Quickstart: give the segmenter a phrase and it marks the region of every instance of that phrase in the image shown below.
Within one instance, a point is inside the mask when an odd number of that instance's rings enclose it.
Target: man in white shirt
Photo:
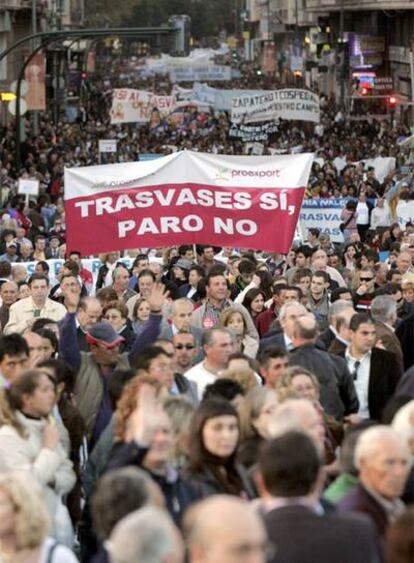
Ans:
[[[350,321],[350,343],[345,352],[345,358],[350,372],[353,377],[355,388],[359,402],[358,416],[363,419],[369,419],[380,420],[384,409],[390,398],[394,395],[401,373],[394,353],[374,347],[376,340],[376,331],[374,323],[370,316],[364,313],[356,313]]]
[[[214,328],[206,330],[203,334],[202,343],[206,358],[185,373],[186,377],[197,384],[198,398],[201,400],[206,386],[216,380],[219,375],[227,366],[230,355],[235,351],[235,342],[233,333],[229,329],[223,328]]]
[[[371,217],[371,221],[370,223],[371,229],[377,229],[378,227],[382,228],[386,228],[390,226],[391,221],[388,204],[386,204],[384,198],[378,198],[377,202],[377,206],[372,210]]]
[[[40,317],[58,321],[64,318],[67,312],[65,306],[48,298],[49,288],[48,278],[41,274],[33,273],[28,282],[31,292],[31,296],[27,298],[19,300],[10,307],[9,320],[3,331],[6,335],[15,332],[22,334],[26,329],[31,327],[35,319]]]

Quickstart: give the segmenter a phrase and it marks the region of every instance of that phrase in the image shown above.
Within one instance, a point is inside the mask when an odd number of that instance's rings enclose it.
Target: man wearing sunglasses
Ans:
[[[172,340],[175,350],[175,372],[183,375],[193,366],[197,352],[195,337],[191,332],[180,331],[173,336]]]

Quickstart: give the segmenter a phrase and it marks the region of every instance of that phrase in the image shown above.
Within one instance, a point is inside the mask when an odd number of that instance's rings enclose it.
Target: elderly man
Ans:
[[[374,299],[371,304],[371,316],[375,323],[375,326],[377,342],[380,342],[386,350],[395,354],[395,355],[401,374],[404,370],[404,366],[403,355],[400,342],[395,334],[394,327],[397,320],[397,305],[394,299],[388,295],[382,295],[375,298]]]
[[[311,259],[311,264],[312,270],[317,271],[324,271],[328,273],[331,279],[335,282],[341,287],[346,287],[346,284],[341,274],[334,268],[328,266],[328,257],[326,252],[322,249],[317,248],[314,252]]]
[[[233,333],[230,329],[224,328],[213,328],[203,332],[202,344],[206,358],[187,371],[185,375],[187,379],[196,383],[199,401],[201,400],[206,386],[211,383],[214,383],[222,370],[226,369],[230,355],[234,352],[235,343]]]
[[[100,321],[102,314],[102,306],[99,300],[94,297],[84,297],[80,299],[76,316],[77,332],[77,337],[80,350],[86,352],[89,350],[89,346],[86,340],[86,335],[94,324]]]
[[[28,282],[31,292],[31,297],[26,298],[16,302],[10,307],[10,311],[9,320],[4,330],[5,334],[9,334],[13,332],[23,333],[26,329],[31,327],[36,318],[42,317],[57,321],[61,320],[67,312],[65,306],[48,298],[49,288],[48,278],[44,275],[35,273],[31,275]]]
[[[169,517],[165,510],[151,506],[147,506],[128,515],[117,524],[111,534],[108,546],[111,563],[184,563],[184,548],[180,533]]]
[[[384,426],[376,426],[363,431],[357,443],[354,456],[355,464],[359,472],[359,485],[340,501],[337,508],[342,512],[360,512],[369,516],[375,525],[379,535],[383,538],[388,525],[393,522],[404,510],[404,505],[400,499],[405,487],[410,468],[410,453],[407,443],[394,429]]]
[[[343,317],[347,318],[355,313],[352,302],[344,299],[339,299],[331,304],[329,308],[328,319],[328,327],[319,337],[318,341],[323,344],[326,350],[330,350],[329,349],[331,345],[338,337],[338,333],[336,329],[336,322],[339,317],[343,318]]]
[[[3,283],[0,289],[0,296],[2,300],[2,304],[0,308],[0,322],[2,331],[7,324],[9,319],[9,314],[10,308],[16,301],[18,297],[18,285],[13,281]]]
[[[118,299],[124,301],[125,303],[131,298],[137,295],[135,291],[129,287],[129,281],[130,277],[128,269],[123,265],[119,265],[113,270],[112,277],[113,282],[112,287],[117,294]]]
[[[292,341],[295,349],[289,356],[289,365],[299,365],[311,371],[318,379],[320,386],[320,401],[326,413],[331,415],[340,420],[346,415],[352,415],[358,411],[358,401],[353,381],[344,360],[325,351],[320,350],[315,345],[318,333],[316,320],[310,315],[298,318],[295,322],[293,332]]]
[[[194,309],[193,302],[187,298],[181,298],[174,301],[171,306],[171,324],[167,324],[161,328],[160,338],[171,339],[176,334],[181,331],[186,331],[191,333],[195,337],[197,346],[201,346],[202,329],[192,325],[191,322]]]
[[[265,528],[261,519],[250,505],[241,499],[222,495],[217,495],[200,502],[189,509],[185,517],[184,527],[189,553],[189,563],[233,563],[245,561],[251,563],[265,563],[269,548]]]
[[[292,341],[294,325],[295,321],[300,317],[302,317],[308,314],[307,309],[303,305],[296,301],[293,301],[285,304],[281,308],[279,314],[279,321],[283,331],[281,331],[274,333],[261,339],[259,353],[271,346],[277,346],[287,351],[292,351],[294,347]]]

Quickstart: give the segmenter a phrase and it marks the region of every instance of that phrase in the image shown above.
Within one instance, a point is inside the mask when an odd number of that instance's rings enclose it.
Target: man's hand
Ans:
[[[81,289],[78,285],[75,287],[69,287],[63,292],[64,298],[64,303],[69,313],[76,313],[79,304]]]
[[[170,292],[166,290],[164,285],[160,283],[156,283],[152,289],[150,294],[147,300],[149,304],[151,313],[161,313],[164,303]]]

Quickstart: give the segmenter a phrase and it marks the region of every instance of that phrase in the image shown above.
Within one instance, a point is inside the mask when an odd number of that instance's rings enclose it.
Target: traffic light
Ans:
[[[390,108],[394,110],[397,104],[397,99],[395,95],[391,95],[388,99],[388,103]]]
[[[362,85],[361,92],[362,96],[366,96],[370,95],[370,87],[366,85],[364,85],[363,87]]]

